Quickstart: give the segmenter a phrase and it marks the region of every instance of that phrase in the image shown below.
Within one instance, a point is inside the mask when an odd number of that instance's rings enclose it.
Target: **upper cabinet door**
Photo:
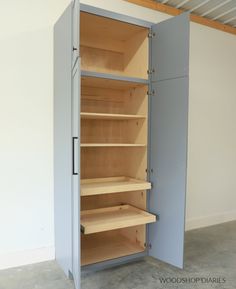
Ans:
[[[152,40],[152,52],[153,50],[152,67],[150,68],[154,69],[154,73],[152,73],[152,81],[157,81],[179,77],[188,76],[189,70],[189,13],[185,13],[155,25],[152,28],[153,37]]]
[[[149,225],[149,239],[151,244],[150,255],[165,262],[169,263],[178,267],[183,267],[184,245],[186,181],[187,169],[188,115],[188,105],[189,83],[188,70],[189,56],[189,17],[185,14],[176,17],[154,26],[153,29],[156,34],[152,39],[152,60],[155,66],[155,76],[151,84],[152,94],[150,98],[150,180],[153,186],[150,195],[150,212],[159,215],[159,221]]]
[[[74,67],[74,65],[76,61],[79,56],[79,47],[80,29],[80,5],[79,0],[74,0],[73,3],[73,30],[73,37],[72,35],[73,40],[73,44],[72,59],[72,64]]]

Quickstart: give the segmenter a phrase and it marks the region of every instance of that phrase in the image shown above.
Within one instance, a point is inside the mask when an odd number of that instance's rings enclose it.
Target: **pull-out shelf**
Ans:
[[[81,212],[81,231],[85,234],[89,234],[101,232],[118,229],[140,225],[156,222],[156,216],[147,212],[129,205],[122,205],[118,206],[97,209],[91,210],[86,210]]]
[[[104,194],[135,191],[152,189],[151,188],[151,183],[144,181],[131,178],[122,176],[122,177],[97,178],[93,179],[85,179],[81,180],[81,196],[86,196]]]

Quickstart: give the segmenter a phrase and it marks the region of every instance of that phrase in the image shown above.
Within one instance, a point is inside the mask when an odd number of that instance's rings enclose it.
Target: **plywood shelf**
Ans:
[[[121,76],[113,74],[97,72],[82,70],[81,73],[81,79],[82,85],[87,86],[107,88],[120,89],[130,89],[140,87],[146,85],[150,84],[149,83],[148,79],[146,79],[134,77]]]
[[[122,114],[117,114],[99,113],[81,112],[80,115],[82,119],[90,119],[107,120],[129,120],[140,119],[144,119],[147,117],[144,115],[140,115]]]
[[[151,183],[144,181],[131,178],[127,177],[111,177],[109,178],[105,178],[85,179],[81,180],[81,196],[89,196],[94,195],[107,194],[123,192],[146,190],[151,189]]]
[[[151,223],[156,221],[156,216],[142,210],[129,205],[121,205],[112,207],[81,211],[81,231],[85,234],[89,234],[101,232],[123,228],[146,224]]]
[[[138,243],[132,242],[127,238],[115,231],[107,232],[97,234],[87,235],[82,235],[82,239],[81,241],[82,245],[81,256],[81,262],[82,266],[83,266],[100,262],[138,253],[142,252],[146,249]]]
[[[85,148],[88,147],[86,148],[101,147],[146,147],[146,144],[139,144],[123,143],[81,143],[81,148]]]

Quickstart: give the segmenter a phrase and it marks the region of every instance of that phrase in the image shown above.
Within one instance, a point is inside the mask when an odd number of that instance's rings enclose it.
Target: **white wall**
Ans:
[[[190,63],[190,106],[189,141],[188,188],[187,201],[187,228],[194,228],[223,222],[236,219],[236,36],[195,24],[191,24]]]
[[[53,93],[52,70],[53,56],[52,52],[53,42],[52,25],[70,1],[66,0],[10,0],[2,0],[0,4],[0,77],[1,81],[0,90],[1,103],[0,108],[0,177],[0,268],[46,260],[54,257],[53,203],[52,130],[53,111],[52,106]],[[198,227],[236,218],[236,115],[234,111],[236,106],[236,90],[234,78],[236,74],[236,37],[225,33],[195,24],[191,24],[190,91],[189,161],[187,205],[187,228]],[[169,16],[133,5],[121,0],[83,0],[82,2],[146,20],[159,22]]]
[[[0,268],[28,263],[54,258],[53,200],[53,169],[52,164],[53,160],[52,141],[53,111],[52,107],[53,83],[53,24],[69,1],[45,0],[10,0],[1,0],[0,5],[0,117],[0,257]]]

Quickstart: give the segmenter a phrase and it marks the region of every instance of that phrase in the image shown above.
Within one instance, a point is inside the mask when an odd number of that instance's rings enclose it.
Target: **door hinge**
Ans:
[[[153,171],[155,170],[146,168],[145,172],[149,174],[153,173],[152,174],[155,172]]]
[[[151,38],[155,37],[156,36],[155,32],[152,32],[152,31],[148,33],[148,37]]]
[[[147,249],[151,249],[152,248],[152,244],[150,243],[144,243],[144,247]]]
[[[155,73],[155,69],[148,69],[147,72],[148,75],[150,75],[154,73]]]
[[[153,91],[147,91],[147,95],[151,96],[155,95],[155,90],[151,90]]]

